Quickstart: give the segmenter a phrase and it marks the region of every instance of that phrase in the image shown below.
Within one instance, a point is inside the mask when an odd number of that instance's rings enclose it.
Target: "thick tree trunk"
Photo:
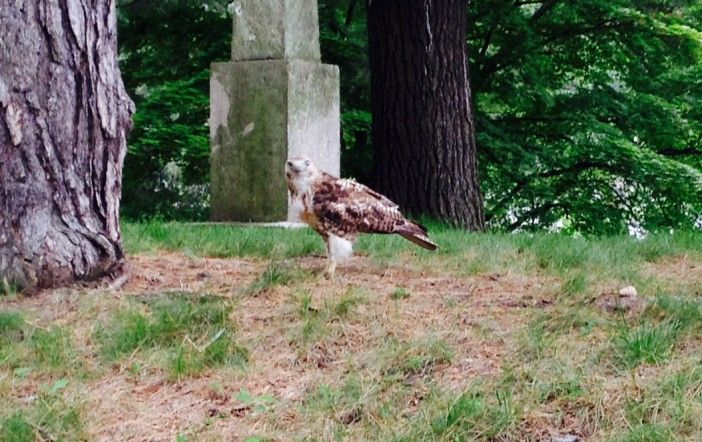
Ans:
[[[368,15],[372,100],[375,185],[404,209],[415,214],[423,214],[447,220],[457,225],[477,230],[484,227],[483,202],[476,172],[476,147],[468,76],[467,35],[467,0],[369,0]]]
[[[119,223],[119,205],[123,159],[126,152],[126,138],[131,126],[132,103],[124,90],[117,61],[115,0],[1,0],[0,5],[0,279],[28,290],[66,285],[120,271],[124,260]]]

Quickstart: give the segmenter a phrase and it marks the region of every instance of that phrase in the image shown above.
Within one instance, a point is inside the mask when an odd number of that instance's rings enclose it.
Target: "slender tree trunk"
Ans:
[[[0,279],[28,290],[66,285],[121,271],[123,260],[119,219],[122,167],[133,106],[124,89],[117,63],[115,0],[0,0]]]
[[[374,163],[375,185],[404,209],[415,214],[423,214],[447,220],[457,225],[476,230],[484,228],[483,202],[476,171],[476,148],[469,82],[466,34],[467,28],[467,0],[369,0],[368,19],[372,96]]]

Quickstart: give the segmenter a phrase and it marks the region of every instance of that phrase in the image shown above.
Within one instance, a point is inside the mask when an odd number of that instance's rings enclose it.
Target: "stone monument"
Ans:
[[[286,159],[302,155],[310,157],[320,169],[338,176],[340,160],[339,70],[336,66],[321,64],[320,58],[317,0],[235,0],[231,5],[234,21],[232,49],[232,62],[212,63],[210,128],[211,142],[211,211],[213,221],[265,222],[296,221],[289,204],[284,169]]]

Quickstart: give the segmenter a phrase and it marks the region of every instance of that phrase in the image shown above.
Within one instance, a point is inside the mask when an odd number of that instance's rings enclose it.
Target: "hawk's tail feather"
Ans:
[[[408,223],[398,229],[395,233],[399,234],[406,239],[428,250],[433,251],[438,250],[438,245],[429,239],[426,229],[422,226],[414,223]]]

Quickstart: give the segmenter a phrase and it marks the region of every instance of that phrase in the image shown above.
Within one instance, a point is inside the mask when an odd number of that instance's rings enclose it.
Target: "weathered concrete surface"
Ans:
[[[288,158],[299,156],[306,156],[312,159],[316,166],[321,170],[336,176],[340,175],[340,111],[339,70],[337,66],[319,64],[294,60],[289,62],[288,112],[287,130]],[[288,200],[287,220],[298,221],[298,214],[293,212],[292,205]]]
[[[232,61],[276,59],[299,59],[311,61],[320,61],[318,16],[317,5],[317,0],[235,0],[231,6],[233,17]]]
[[[323,170],[338,176],[340,151],[339,74],[338,67],[299,60],[262,60],[258,61],[219,63],[212,64],[210,129],[212,142],[211,165],[211,193],[212,221],[270,222],[295,219],[294,214],[290,212],[284,173],[284,164],[287,158],[302,155],[308,156]]]

